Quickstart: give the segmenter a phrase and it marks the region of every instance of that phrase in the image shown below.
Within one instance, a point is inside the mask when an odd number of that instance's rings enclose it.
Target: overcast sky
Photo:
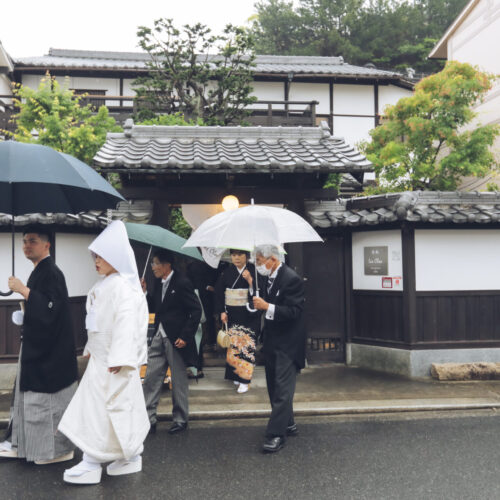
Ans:
[[[207,25],[215,32],[220,32],[228,22],[244,26],[255,11],[253,6],[257,0],[89,0],[82,2],[71,0],[23,0],[18,2],[2,0],[0,12],[0,40],[8,53],[13,57],[38,56],[48,53],[49,48],[58,48],[92,50],[138,51],[136,31],[139,25],[152,26],[154,20],[162,17],[173,18],[176,26],[201,22]]]

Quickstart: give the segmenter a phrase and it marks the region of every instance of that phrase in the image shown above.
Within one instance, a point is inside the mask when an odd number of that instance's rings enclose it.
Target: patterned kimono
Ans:
[[[251,381],[255,364],[256,340],[259,334],[261,321],[261,312],[249,312],[245,304],[249,303],[253,307],[248,283],[241,275],[244,269],[248,269],[254,279],[255,288],[255,267],[251,264],[247,264],[246,268],[238,270],[236,266],[232,264],[220,275],[215,288],[215,302],[216,311],[219,317],[222,312],[226,312],[228,316],[228,325],[231,342],[227,350],[225,378],[247,384]]]

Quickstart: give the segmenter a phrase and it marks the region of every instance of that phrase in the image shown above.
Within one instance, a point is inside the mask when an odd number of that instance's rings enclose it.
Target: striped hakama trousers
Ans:
[[[74,450],[74,446],[64,435],[56,431],[62,416],[77,389],[77,382],[55,393],[42,393],[30,391],[21,391],[19,387],[20,373],[20,362],[19,360],[14,391],[14,395],[10,413],[10,420],[6,438],[11,443],[13,448],[17,448],[18,458],[24,458],[28,461],[47,460],[59,457]]]

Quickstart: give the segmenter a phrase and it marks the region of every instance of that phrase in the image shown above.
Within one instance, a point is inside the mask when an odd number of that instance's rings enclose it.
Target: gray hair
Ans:
[[[273,256],[277,258],[279,261],[280,257],[280,252],[278,247],[273,245],[267,244],[265,245],[261,245],[257,247],[255,251],[256,255],[260,255],[265,258],[269,258]]]

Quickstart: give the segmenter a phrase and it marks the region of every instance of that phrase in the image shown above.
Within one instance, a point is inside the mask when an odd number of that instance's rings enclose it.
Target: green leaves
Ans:
[[[136,117],[140,120],[150,119],[159,114],[173,114],[179,112],[189,120],[201,120],[208,125],[222,125],[242,123],[249,114],[248,106],[257,100],[251,94],[252,90],[254,59],[255,59],[253,35],[243,28],[227,25],[222,35],[212,35],[210,29],[202,24],[186,25],[180,30],[175,27],[171,19],[159,19],[154,22],[153,28],[140,27],[138,31],[139,44],[152,58],[148,64],[149,74],[135,80],[138,112]]]
[[[417,85],[413,96],[401,99],[393,106],[386,107],[383,125],[371,131],[372,142],[363,144],[362,149],[373,164],[379,179],[379,190],[386,191],[415,190],[419,189],[442,190],[455,189],[461,177],[469,175],[481,176],[487,174],[495,160],[489,149],[499,131],[498,126],[476,126],[470,131],[466,127],[476,115],[470,108],[480,100],[491,87],[494,76],[480,72],[470,65],[449,61],[443,71],[422,80]]]
[[[70,154],[89,164],[100,147],[104,144],[107,132],[121,131],[114,118],[110,117],[106,107],[102,106],[94,116],[91,105],[81,106],[80,101],[85,96],[76,96],[69,88],[68,79],[62,87],[56,79],[47,73],[36,90],[19,85],[14,89],[15,103],[19,111],[14,117],[16,125],[16,130],[13,135],[14,139],[20,142],[38,143],[49,146],[59,151]]]

